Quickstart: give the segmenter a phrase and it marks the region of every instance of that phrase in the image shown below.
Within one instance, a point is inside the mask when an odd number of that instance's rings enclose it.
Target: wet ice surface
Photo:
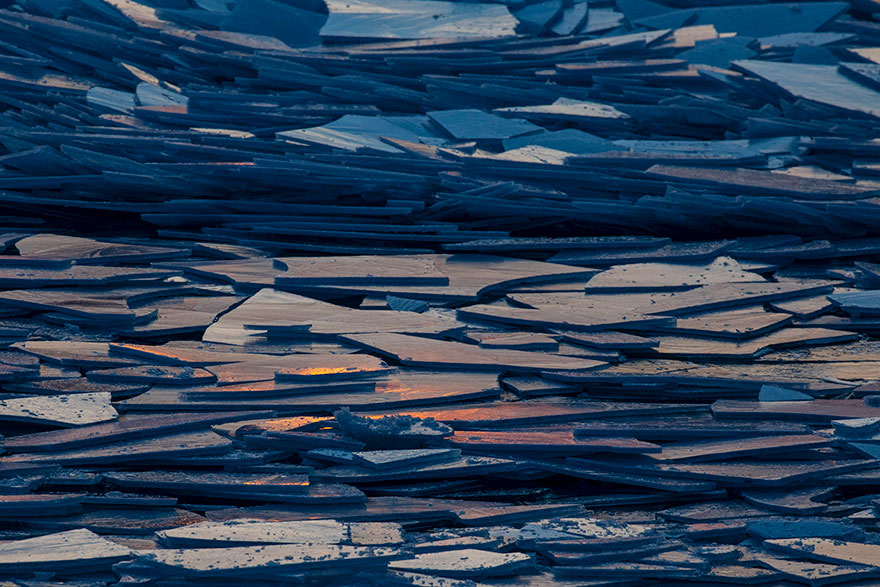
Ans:
[[[526,1],[146,0],[0,1],[0,583],[21,586],[290,584],[537,587],[624,584],[872,584],[880,578],[880,292],[879,184],[880,30],[872,2],[705,4],[688,0]]]

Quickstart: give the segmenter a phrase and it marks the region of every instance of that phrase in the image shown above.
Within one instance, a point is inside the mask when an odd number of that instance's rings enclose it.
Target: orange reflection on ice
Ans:
[[[260,428],[267,431],[276,431],[276,432],[297,430],[315,424],[334,421],[332,417],[300,416],[285,418],[269,420],[260,423]]]
[[[323,376],[337,374],[345,374],[358,371],[358,368],[354,367],[315,367],[313,368],[302,368],[289,371],[290,374],[301,376]]]

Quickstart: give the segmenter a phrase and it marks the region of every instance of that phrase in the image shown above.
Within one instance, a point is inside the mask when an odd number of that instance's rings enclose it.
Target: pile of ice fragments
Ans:
[[[0,573],[27,587],[71,580],[73,585],[237,585],[245,577],[266,584],[500,586],[563,586],[676,581],[822,585],[826,582],[880,578],[880,494],[880,342],[871,339],[880,323],[880,265],[856,259],[872,256],[866,244],[802,242],[795,237],[744,238],[730,241],[671,244],[656,237],[566,239],[557,254],[576,264],[468,253],[395,256],[268,257],[240,249],[125,244],[40,232],[11,236],[0,260],[1,424],[6,436],[0,463]]]
[[[333,254],[426,252],[509,235],[623,234],[642,233],[711,237],[784,232],[809,237],[846,237],[878,232],[880,205],[875,199],[880,171],[880,23],[871,18],[880,5],[870,0],[718,5],[696,0],[669,0],[669,6],[647,0],[458,2],[423,0],[19,0],[0,10],[0,211],[9,225],[31,226],[37,217],[57,228],[146,227],[164,237]]]
[[[449,2],[420,0],[0,0],[0,587],[322,585],[448,587],[564,587],[646,584],[880,585],[880,3],[872,1],[745,4],[671,0]]]

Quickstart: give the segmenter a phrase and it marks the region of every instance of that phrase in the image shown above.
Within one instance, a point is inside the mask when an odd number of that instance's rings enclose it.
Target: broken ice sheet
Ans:
[[[839,565],[789,560],[767,555],[756,555],[755,560],[766,567],[779,572],[784,576],[793,580],[810,584],[821,584],[854,581],[871,578],[877,574],[874,568],[862,565]]]
[[[798,451],[807,448],[821,447],[830,445],[830,440],[822,436],[816,435],[798,435],[796,436],[778,436],[728,440],[673,443],[664,445],[660,454],[652,455],[653,459],[666,462],[676,461],[687,462],[707,461],[729,459],[744,456],[778,454],[788,451]]]
[[[192,577],[215,577],[230,573],[241,575],[258,572],[264,575],[277,576],[292,572],[311,572],[327,568],[346,567],[355,561],[362,566],[378,566],[400,556],[398,549],[386,547],[366,547],[330,544],[296,544],[292,545],[273,545],[249,547],[203,548],[185,549],[168,549],[138,552],[138,557],[141,562],[165,571]]]
[[[236,520],[227,522],[213,522],[209,521],[157,533],[161,541],[171,547],[238,546],[252,544],[347,544],[354,541],[363,546],[368,545],[364,541],[365,535],[384,536],[380,542],[370,542],[369,545],[396,544],[403,540],[401,527],[397,524],[374,522],[344,523],[333,520],[316,520],[281,522],[267,522],[255,520]]]
[[[114,369],[104,369],[88,371],[87,377],[94,381],[110,383],[139,383],[190,386],[213,382],[217,379],[215,375],[204,369],[195,369],[191,367],[157,366],[146,365],[135,367],[125,367]]]
[[[99,536],[88,530],[79,529],[18,541],[8,542],[0,546],[0,570],[3,574],[27,572],[56,572],[77,574],[110,569],[111,565],[121,560],[131,558],[133,554],[131,550]]]
[[[880,112],[880,95],[872,90],[853,82],[840,74],[834,66],[787,63],[774,64],[748,60],[735,62],[736,66],[765,80],[770,83],[795,96],[826,104],[834,108],[877,116]],[[821,78],[824,82],[822,86],[818,86],[811,82]]]
[[[120,244],[75,237],[49,234],[39,234],[19,240],[15,245],[21,255],[39,258],[75,261],[80,264],[93,263],[114,263],[138,261],[149,261],[184,256],[186,251],[161,247]]]
[[[764,539],[779,539],[805,537],[812,537],[846,539],[855,539],[863,537],[863,532],[857,527],[849,522],[806,519],[776,519],[756,520],[748,523],[748,530],[751,535]]]
[[[533,563],[532,558],[523,553],[499,553],[474,549],[465,549],[446,552],[420,554],[411,559],[406,559],[394,561],[389,564],[390,569],[427,573],[454,578],[472,578],[511,575],[529,568]]]
[[[15,397],[0,400],[0,420],[35,423],[61,427],[80,426],[114,420],[119,416],[110,402],[110,394],[105,392],[65,395]]]
[[[819,488],[777,493],[773,492],[749,492],[743,494],[743,498],[753,505],[791,514],[815,514],[825,511],[829,505],[825,503],[833,492],[833,488]]]
[[[226,414],[178,414],[144,415],[138,414],[124,415],[114,422],[100,423],[75,428],[15,436],[4,440],[2,447],[9,452],[40,452],[61,450],[154,436],[187,429],[198,428],[214,423],[239,420],[259,416],[261,412],[233,412]]]
[[[744,438],[754,436],[786,434],[803,434],[811,430],[807,425],[789,422],[761,421],[730,421],[716,420],[709,414],[694,414],[690,415],[665,415],[657,417],[647,416],[610,419],[606,421],[596,420],[577,423],[574,428],[574,434],[578,437],[607,436],[632,436],[641,440],[652,441],[670,441],[700,438],[719,440],[723,438]]]
[[[446,287],[413,283],[386,261],[381,273],[390,273],[390,280],[398,285],[339,285],[323,284],[319,286],[294,286],[296,280],[287,280],[284,289],[301,290],[305,293],[333,292],[358,294],[369,293],[385,295],[389,294],[413,299],[452,302],[474,301],[479,297],[495,294],[522,284],[552,283],[565,282],[585,278],[597,273],[595,269],[524,259],[516,259],[494,255],[474,254],[419,256],[413,260],[420,263],[423,259],[429,259],[440,273],[448,278],[449,282]],[[425,271],[421,267],[416,275]],[[361,279],[364,283],[370,279]]]
[[[464,328],[454,318],[432,313],[402,313],[391,310],[357,310],[286,292],[264,289],[223,315],[206,330],[203,336],[203,341],[240,345],[264,341],[267,332],[286,337],[295,336],[331,339],[345,333],[377,332],[438,333]]]
[[[752,339],[742,341],[708,340],[695,337],[658,337],[659,345],[647,352],[653,355],[695,359],[742,359],[762,354],[774,348],[782,348],[802,345],[844,342],[856,339],[852,333],[826,329],[805,329],[799,328],[779,331]]]
[[[644,289],[653,291],[669,289],[684,289],[714,283],[759,282],[766,281],[760,275],[743,270],[735,260],[728,257],[719,257],[707,264],[683,264],[635,263],[612,267],[592,277],[587,284],[587,289],[623,291]]]
[[[776,539],[766,540],[765,544],[771,548],[802,556],[808,559],[835,563],[868,565],[873,567],[877,566],[879,549],[877,545],[822,538],[809,538],[783,539]]]
[[[276,277],[276,285],[340,285],[361,283],[370,285],[385,284],[393,285],[404,284],[416,284],[444,286],[449,284],[449,277],[437,269],[432,257],[392,257],[351,256],[339,257],[308,258],[282,257],[275,260],[276,265],[284,267],[285,271]]]
[[[444,404],[450,401],[464,401],[496,398],[499,394],[496,374],[491,372],[484,373],[475,371],[464,374],[457,372],[409,371],[405,374],[390,377],[387,381],[381,381],[367,389],[343,390],[329,389],[323,393],[276,394],[267,393],[264,397],[253,397],[248,399],[248,406],[252,408],[281,410],[287,413],[312,413],[323,411],[332,412],[345,405],[354,409],[398,409],[406,407]],[[123,402],[127,409],[157,411],[239,411],[241,407],[241,396],[247,396],[248,387],[242,386],[238,391],[242,393],[215,399],[211,389],[223,388],[209,388],[206,393],[183,392],[179,388],[154,386],[150,391]],[[257,390],[270,392],[280,383],[270,382],[268,387],[262,383],[257,383]]]
[[[477,370],[531,372],[547,370],[589,370],[603,367],[607,363],[586,359],[581,359],[548,353],[533,353],[517,350],[489,348],[449,341],[440,341],[424,338],[399,334],[348,335],[345,340],[381,355],[387,356],[408,366],[431,368],[475,369]]]
[[[639,454],[660,452],[661,448],[657,445],[627,437],[583,438],[576,439],[573,435],[571,427],[520,429],[505,431],[480,431],[458,432],[446,441],[468,452],[483,452],[497,455],[514,454],[528,455],[533,458],[557,456],[574,456],[593,453],[612,453]]]
[[[499,458],[475,456],[463,456],[437,462],[416,462],[396,468],[374,470],[370,468],[355,465],[331,467],[312,474],[315,479],[329,482],[354,484],[387,481],[396,481],[430,479],[443,479],[459,477],[467,477],[514,471],[520,468],[514,460]]]
[[[392,450],[362,451],[353,453],[354,463],[378,470],[395,469],[401,467],[417,466],[434,462],[453,460],[460,455],[460,451],[453,449],[408,449]]]
[[[696,413],[704,411],[704,407],[694,404],[622,403],[560,399],[562,398],[540,398],[527,402],[498,402],[413,410],[403,410],[395,415],[423,418],[433,418],[456,429],[501,428],[518,425],[537,425],[625,416],[656,414]]]
[[[228,453],[232,448],[232,442],[210,431],[198,431],[167,435],[133,441],[113,442],[102,445],[48,452],[17,454],[0,459],[0,462],[37,462],[73,465],[91,464],[96,465],[107,465],[139,462],[146,465],[155,465],[176,457],[202,457]]]
[[[738,400],[717,400],[712,407],[713,414],[719,419],[744,419],[749,420],[780,419],[818,423],[829,423],[834,420],[849,418],[880,417],[880,409],[866,405],[865,401],[857,399],[835,400],[816,399],[811,401],[757,402]]]

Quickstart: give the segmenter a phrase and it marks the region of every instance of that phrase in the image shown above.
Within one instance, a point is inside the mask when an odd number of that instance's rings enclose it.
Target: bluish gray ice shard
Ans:
[[[589,8],[587,0],[580,0],[565,8],[556,22],[551,24],[551,30],[555,35],[563,36],[577,34],[588,21],[591,12]]]
[[[138,103],[142,106],[168,106],[179,105],[186,106],[188,103],[188,98],[182,94],[174,91],[170,89],[164,88],[152,83],[142,82],[136,87],[136,95]]]
[[[869,438],[876,434],[880,429],[880,417],[872,417],[868,418],[859,418],[833,421],[832,423],[836,435],[846,438]]]
[[[510,138],[503,140],[505,150],[511,150],[529,146],[537,146],[544,147],[573,154],[601,153],[611,151],[626,150],[626,147],[619,145],[612,141],[575,129],[565,129],[556,131],[549,131]]]
[[[401,311],[421,313],[426,311],[430,308],[428,303],[420,300],[414,300],[391,295],[387,295],[386,300],[387,306],[391,309],[397,311]]]
[[[880,64],[872,63],[838,63],[838,72],[860,84],[867,86],[876,90],[880,90]]]
[[[623,14],[611,8],[590,8],[589,13],[588,20],[585,27],[580,32],[587,34],[595,34],[606,33],[623,24],[624,18]]]
[[[638,19],[635,23],[655,29],[676,28],[686,25],[713,25],[720,32],[733,32],[744,36],[758,37],[788,33],[814,31],[849,8],[849,4],[842,2],[808,3],[760,4],[737,6],[712,6],[672,11]]]
[[[853,316],[873,316],[880,315],[880,291],[874,290],[868,290],[848,293],[833,293],[828,295],[827,298],[838,306],[843,311]]]
[[[543,0],[538,2],[529,3],[513,12],[514,15],[526,31],[533,34],[542,34],[546,32],[551,24],[561,17],[564,7],[564,2],[561,0]]]
[[[802,33],[788,33],[772,35],[759,38],[758,40],[762,48],[786,48],[804,46],[821,46],[838,43],[838,42],[852,38],[851,33],[833,32],[806,32]]]
[[[843,521],[800,519],[771,519],[751,520],[747,525],[749,534],[765,540],[770,539],[809,537],[844,539],[858,539],[864,534],[858,527]]]
[[[770,385],[763,385],[758,396],[759,401],[766,402],[812,401],[814,398],[808,394],[778,386]]]
[[[320,45],[321,39],[319,32],[327,21],[327,15],[308,10],[304,10],[290,3],[273,0],[236,0],[232,5],[232,11],[220,24],[220,29],[226,31],[264,35],[277,38],[290,47],[311,47]]]
[[[476,109],[465,109],[461,110],[452,110],[432,111],[427,113],[428,117],[452,138],[458,140],[500,140],[535,133],[541,131],[541,127],[524,120],[510,119]]]
[[[131,113],[136,105],[134,94],[118,90],[96,86],[88,90],[87,97],[88,103],[101,109],[105,109],[125,113]]]
[[[413,2],[406,0],[362,0],[352,3],[341,0],[328,0],[329,18],[320,31],[320,36],[326,41],[359,41],[405,39],[459,39],[505,37],[514,35],[517,21],[504,5],[450,2],[434,0],[420,0]]]
[[[836,66],[770,62],[766,61],[747,60],[734,62],[735,66],[764,80],[785,96],[810,100],[837,110],[874,116],[880,116],[880,93],[859,84],[841,74]]]
[[[538,121],[564,121],[575,122],[596,120],[600,121],[605,119],[614,120],[621,120],[630,119],[629,115],[611,105],[589,101],[576,100],[564,97],[560,97],[551,104],[531,106],[520,106],[500,108],[495,111],[508,116]],[[541,130],[537,126],[535,130]]]
[[[345,115],[339,119],[323,126],[305,129],[299,129],[279,132],[278,136],[291,141],[303,142],[307,144],[351,151],[367,150],[391,153],[400,153],[399,149],[383,141],[382,138],[399,139],[419,143],[426,142],[442,144],[444,142],[430,126],[427,118],[423,116],[389,116],[385,117],[354,115]]]
[[[696,43],[695,47],[678,54],[679,58],[687,60],[690,64],[701,64],[710,65],[727,69],[732,61],[753,58],[757,53],[752,47],[755,43],[754,39],[750,37],[735,36],[735,37],[704,41]]]

